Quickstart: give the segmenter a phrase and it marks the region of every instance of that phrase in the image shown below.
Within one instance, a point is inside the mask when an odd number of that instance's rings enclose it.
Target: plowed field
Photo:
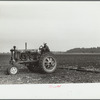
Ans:
[[[19,73],[16,75],[6,75],[6,70],[9,65],[9,63],[10,55],[0,55],[0,84],[43,84],[60,83],[91,83],[100,82],[100,67],[99,69],[100,61],[100,54],[86,55],[73,54],[65,55],[60,55],[58,54],[56,55],[58,63],[58,68],[55,72],[51,74],[47,74],[33,73],[28,70],[25,66],[19,66]],[[65,65],[66,63],[66,67]]]

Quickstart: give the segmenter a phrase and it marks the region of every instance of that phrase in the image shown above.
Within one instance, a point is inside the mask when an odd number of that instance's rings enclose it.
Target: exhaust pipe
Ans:
[[[25,42],[25,50],[27,50],[27,42]]]

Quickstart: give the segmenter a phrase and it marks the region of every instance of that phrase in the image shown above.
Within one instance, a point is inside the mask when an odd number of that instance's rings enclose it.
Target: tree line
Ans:
[[[93,47],[89,48],[77,48],[71,49],[65,52],[70,53],[100,53],[100,47]]]

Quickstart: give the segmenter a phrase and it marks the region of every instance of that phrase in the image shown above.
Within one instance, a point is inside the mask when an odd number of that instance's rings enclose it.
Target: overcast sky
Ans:
[[[20,49],[24,49],[24,45],[26,41],[28,44],[28,48],[35,49],[39,47],[42,43],[46,42],[49,46],[52,51],[66,51],[66,50],[78,47],[100,47],[100,1],[96,2],[92,1],[84,2],[86,1],[77,2],[79,1],[70,1],[72,2],[66,1],[17,1],[13,1],[15,2],[9,1],[0,1],[0,52],[9,52],[13,45],[15,45]]]

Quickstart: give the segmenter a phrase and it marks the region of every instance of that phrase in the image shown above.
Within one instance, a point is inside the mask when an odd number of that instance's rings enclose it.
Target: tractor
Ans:
[[[26,45],[25,48],[26,49],[20,50],[16,49],[16,46],[13,46],[13,49],[9,50],[11,51],[11,57],[9,62],[10,66],[10,67],[7,68],[7,74],[12,75],[13,75],[17,74],[19,69],[18,70],[18,65],[21,64],[25,65],[26,67],[27,65],[28,70],[32,72],[47,73],[52,73],[56,70],[57,66],[57,61],[55,56],[50,50],[46,43],[43,44],[45,45],[41,45],[38,49],[27,49]]]

